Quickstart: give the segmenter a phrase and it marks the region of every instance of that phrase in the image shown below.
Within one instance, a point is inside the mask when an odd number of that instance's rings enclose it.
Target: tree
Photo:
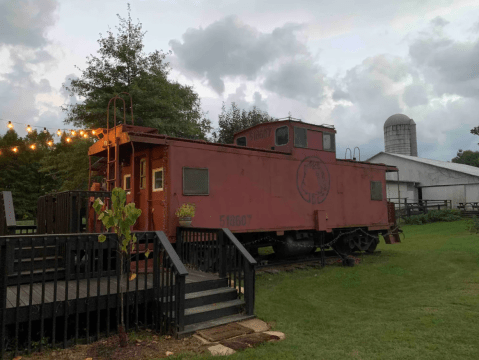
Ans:
[[[83,73],[79,79],[71,79],[71,85],[62,85],[73,96],[77,96],[85,100],[80,103],[66,105],[61,108],[67,113],[66,123],[71,123],[78,127],[95,128],[106,127],[106,114],[108,102],[114,95],[126,92],[132,95],[135,124],[157,128],[162,133],[173,136],[192,138],[205,139],[207,133],[211,130],[210,121],[202,114],[200,99],[191,87],[167,80],[170,69],[169,64],[165,62],[165,54],[159,50],[148,54],[143,53],[143,38],[146,33],[142,31],[142,23],[132,24],[130,13],[130,5],[128,5],[128,19],[117,15],[119,19],[118,34],[114,34],[110,29],[106,38],[100,35],[98,56],[87,57],[87,67],[84,71],[77,67]],[[123,118],[123,101],[117,101],[117,111]],[[113,126],[113,106],[110,111],[110,126]],[[127,114],[127,120],[129,123],[129,100],[126,100]]]
[[[267,112],[261,110],[254,106],[252,110],[248,111],[239,109],[234,101],[233,101],[229,110],[227,110],[224,102],[222,106],[222,111],[219,117],[219,129],[213,133],[214,140],[219,143],[232,144],[234,139],[234,133],[238,132],[261,123],[275,121]]]
[[[50,175],[39,172],[41,166],[40,163],[43,157],[50,152],[46,141],[53,139],[49,133],[33,131],[24,138],[19,137],[17,133],[13,130],[9,130],[4,136],[0,136],[0,148],[3,149],[0,159],[0,191],[11,191],[13,199],[15,211],[17,218],[22,219],[26,218],[30,219],[34,217],[36,212],[38,197],[50,192],[58,185],[56,181]],[[18,151],[11,151],[14,147]],[[30,147],[35,144],[34,148]]]
[[[466,151],[459,150],[456,157],[452,159],[452,162],[457,163],[464,164],[472,166],[479,167],[479,152],[475,152],[470,150],[466,150]]]
[[[57,181],[57,187],[54,189],[58,191],[77,190],[88,190],[89,163],[88,154],[89,147],[93,144],[93,139],[74,139],[69,143],[66,142],[66,134],[63,134],[60,143],[57,144],[53,150],[46,154],[40,162],[41,166],[39,170],[42,173],[49,176]]]
[[[104,204],[99,197],[94,202],[93,207],[98,216],[107,230],[112,230],[117,234],[118,248],[120,255],[120,307],[121,315],[119,327],[120,341],[120,346],[124,348],[127,344],[127,336],[124,327],[123,279],[125,264],[125,257],[133,251],[137,242],[136,235],[131,235],[131,229],[141,214],[141,210],[135,208],[135,203],[130,203],[126,205],[126,192],[121,188],[113,188],[111,198],[111,209],[103,209]],[[106,240],[106,235],[102,234],[98,236],[98,241],[102,243]],[[144,254],[147,260],[150,252],[148,248]],[[135,278],[131,277],[128,280],[129,282]]]

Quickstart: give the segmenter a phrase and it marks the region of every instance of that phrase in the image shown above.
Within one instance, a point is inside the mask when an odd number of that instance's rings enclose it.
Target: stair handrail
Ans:
[[[244,265],[244,298],[247,315],[254,315],[255,289],[255,266],[257,262],[233,234],[228,228],[221,228],[220,241],[222,244],[222,253],[220,256],[220,276],[226,276],[228,264],[226,257],[226,248],[224,238],[226,237],[236,248],[245,260]],[[238,292],[242,292],[240,288]],[[222,236],[224,233],[225,237]]]
[[[175,331],[178,333],[184,330],[185,323],[184,319],[185,313],[186,282],[186,277],[188,273],[183,263],[174,249],[169,240],[163,231],[155,231],[155,233],[164,250],[165,250],[173,264],[173,269],[176,274],[175,279],[175,323],[176,327]],[[159,291],[155,285],[155,292]]]

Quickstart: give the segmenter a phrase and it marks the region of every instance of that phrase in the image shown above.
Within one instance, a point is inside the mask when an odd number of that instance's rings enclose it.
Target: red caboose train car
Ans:
[[[174,243],[179,224],[175,212],[182,203],[194,203],[197,209],[192,226],[208,228],[229,228],[252,252],[257,247],[273,245],[277,253],[289,255],[313,251],[320,243],[325,244],[337,238],[333,246],[342,253],[354,248],[372,251],[377,246],[377,234],[383,233],[387,242],[398,242],[398,233],[389,233],[394,226],[394,217],[387,202],[385,173],[398,169],[385,165],[336,159],[335,146],[335,129],[331,126],[309,124],[291,119],[261,124],[235,134],[235,145],[226,145],[159,135],[154,129],[122,124],[103,132],[104,136],[90,148],[89,155],[108,158],[106,180],[108,187],[121,186],[127,191],[127,201],[135,203],[143,212],[136,225],[136,230],[162,230]]]

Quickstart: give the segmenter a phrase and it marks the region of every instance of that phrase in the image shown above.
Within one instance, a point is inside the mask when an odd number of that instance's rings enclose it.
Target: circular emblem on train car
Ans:
[[[330,186],[330,175],[327,167],[320,159],[314,156],[304,158],[297,169],[297,187],[300,194],[305,201],[312,204],[320,204],[325,200],[329,192]]]

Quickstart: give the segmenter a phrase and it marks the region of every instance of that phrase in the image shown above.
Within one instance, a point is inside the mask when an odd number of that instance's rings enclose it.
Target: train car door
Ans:
[[[147,230],[147,196],[148,198],[147,189],[147,170],[148,172],[147,163],[147,157],[143,155],[140,155],[135,158],[134,164],[135,168],[136,181],[134,181],[135,203],[136,208],[141,209],[142,213],[137,222],[135,229],[138,230]]]

